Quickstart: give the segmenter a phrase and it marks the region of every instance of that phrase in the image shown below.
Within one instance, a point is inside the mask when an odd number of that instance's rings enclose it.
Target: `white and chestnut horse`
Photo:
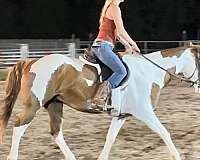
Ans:
[[[50,127],[51,133],[67,160],[75,160],[76,158],[67,145],[63,137],[62,129],[63,115],[63,104],[82,112],[88,112],[88,102],[93,96],[99,84],[97,82],[99,76],[98,70],[94,67],[87,64],[82,61],[57,54],[53,54],[44,57],[38,60],[30,60],[20,61],[12,67],[7,78],[6,95],[0,107],[0,137],[1,142],[16,99],[19,93],[21,103],[23,107],[23,111],[17,118],[13,132],[12,144],[8,160],[17,160],[18,156],[18,150],[21,137],[33,119],[36,113],[40,107],[45,107],[50,117]],[[182,160],[172,141],[169,133],[161,123],[153,111],[153,109],[157,104],[160,91],[170,80],[171,75],[153,64],[140,55],[136,56],[127,54],[123,56],[123,60],[128,67],[129,75],[125,83],[120,87],[112,91],[112,105],[120,110],[121,113],[126,113],[133,116],[142,121],[162,138],[169,150],[171,157],[176,160]],[[181,47],[155,52],[145,56],[157,64],[167,70],[175,70],[174,74],[183,73],[186,79],[188,77],[193,81],[198,80],[198,72],[199,68],[196,64],[196,57],[199,57],[199,46]],[[109,153],[119,131],[124,123],[126,118],[120,119],[113,117],[106,139],[104,147],[98,159],[101,160],[109,160]],[[121,92],[114,92],[118,89]]]

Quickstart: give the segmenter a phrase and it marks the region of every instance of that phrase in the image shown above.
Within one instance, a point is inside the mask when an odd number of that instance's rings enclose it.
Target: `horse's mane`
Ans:
[[[185,46],[183,47],[170,48],[161,50],[148,53],[145,55],[148,56],[149,58],[152,57],[150,58],[156,57],[154,58],[158,57],[157,58],[161,56],[162,57],[169,57],[178,56],[178,57],[188,48],[192,48],[190,47]],[[159,55],[159,56],[157,55],[158,53]]]
[[[192,46],[188,46],[180,47],[172,48],[161,50],[161,53],[163,57],[170,57],[175,55],[179,55],[186,50],[186,49],[191,48],[193,52],[198,52],[200,55],[200,46],[199,45],[196,45]]]
[[[185,51],[188,47],[175,47],[177,48],[172,48],[161,50],[161,53],[163,57],[171,57],[177,55],[179,55]]]

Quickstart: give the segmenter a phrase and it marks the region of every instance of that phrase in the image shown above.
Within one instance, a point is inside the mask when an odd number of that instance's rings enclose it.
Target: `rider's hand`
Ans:
[[[134,53],[140,53],[140,50],[136,43],[133,41],[133,43],[131,45],[132,49]]]
[[[125,49],[125,53],[129,54],[127,53],[133,53],[133,48],[130,46]]]
[[[125,54],[131,54],[129,53],[134,54],[136,55],[140,53],[141,52],[136,51],[132,46],[129,47],[125,49]]]

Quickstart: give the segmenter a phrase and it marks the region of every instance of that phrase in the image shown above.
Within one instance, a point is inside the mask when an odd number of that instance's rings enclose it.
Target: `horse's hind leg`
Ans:
[[[18,152],[20,140],[25,131],[30,124],[33,119],[35,115],[37,110],[40,108],[39,104],[36,99],[30,98],[28,101],[28,103],[21,105],[23,106],[23,110],[18,117],[17,122],[16,120],[15,126],[13,130],[12,140],[12,144],[10,152],[7,158],[7,160],[17,160],[18,156]]]
[[[17,160],[18,156],[18,152],[20,140],[25,131],[30,124],[26,124],[18,127],[14,127],[13,132],[12,140],[12,144],[10,152],[7,158],[7,160]]]
[[[54,101],[50,103],[47,108],[46,108],[49,114],[50,118],[50,125],[51,135],[54,137],[57,144],[65,156],[65,159],[68,160],[76,160],[76,159],[73,153],[71,152],[64,139],[62,130],[63,112],[63,104],[62,102]]]
[[[123,125],[125,121],[125,119],[120,119],[119,121],[117,117],[113,117],[113,119],[112,119],[110,127],[108,131],[105,144],[103,149],[98,159],[99,160],[108,160],[109,158],[109,154],[112,146],[115,141],[116,138],[119,132],[119,131]]]

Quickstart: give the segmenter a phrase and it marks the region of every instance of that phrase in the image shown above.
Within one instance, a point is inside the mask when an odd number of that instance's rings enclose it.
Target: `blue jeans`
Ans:
[[[114,88],[118,87],[121,82],[125,77],[127,75],[127,71],[124,65],[121,61],[119,57],[112,51],[112,46],[105,42],[99,42],[99,47],[96,47],[92,48],[92,50],[96,57],[103,63],[110,68],[113,72],[113,73],[108,79],[112,87],[113,88]]]

